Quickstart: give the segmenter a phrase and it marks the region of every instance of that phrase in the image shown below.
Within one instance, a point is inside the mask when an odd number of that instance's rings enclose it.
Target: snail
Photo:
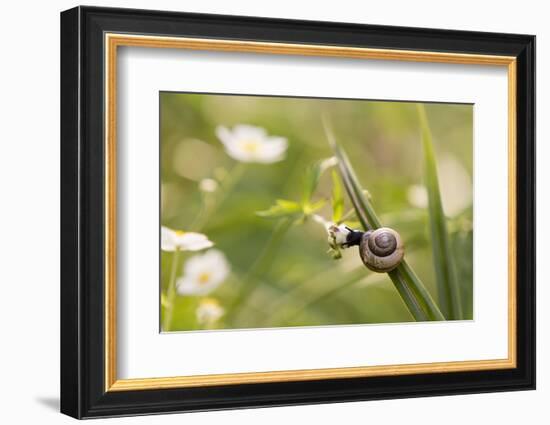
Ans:
[[[364,232],[352,230],[348,228],[349,232],[346,236],[345,246],[351,246],[358,245],[360,257],[367,268],[373,271],[381,273],[386,272],[390,272],[398,266],[402,260],[404,255],[404,246],[401,238],[398,232],[390,228],[383,227],[378,229]]]

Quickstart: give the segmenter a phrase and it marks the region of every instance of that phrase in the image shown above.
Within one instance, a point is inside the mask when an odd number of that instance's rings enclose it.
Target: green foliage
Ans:
[[[368,214],[357,215],[335,168],[326,173],[318,159],[335,155],[325,141],[320,118],[324,113],[332,119],[342,148],[353,164],[356,181],[368,184],[368,194],[360,186],[353,191],[354,197],[375,204],[378,221],[399,230],[405,242],[407,262],[428,291],[434,294],[438,291],[432,260],[432,244],[427,207],[412,203],[408,194],[409,187],[423,182],[423,154],[416,143],[419,129],[417,111],[412,103],[393,102],[162,93],[160,97],[161,223],[170,228],[204,233],[226,257],[231,266],[231,272],[220,286],[206,296],[217,300],[227,313],[209,328],[198,323],[196,311],[205,296],[191,296],[174,295],[171,330],[180,330],[335,325],[366,323],[395,323],[415,321],[399,293],[399,288],[388,275],[367,272],[354,248],[343,249],[341,261],[332,261],[327,254],[327,233],[313,218],[318,216],[356,228],[369,219]],[[438,154],[452,156],[472,176],[472,107],[467,105],[436,104],[429,107],[431,129]],[[248,124],[263,127],[269,134],[288,138],[288,149],[284,159],[273,164],[239,163],[230,157],[215,134],[218,124],[230,128],[237,124]],[[448,229],[465,319],[471,319],[473,314],[472,281],[472,205],[448,219]],[[174,253],[161,251],[161,320],[166,316]],[[181,253],[175,272],[180,279],[189,260],[201,253],[185,251]],[[206,178],[217,180],[218,190],[206,193],[199,190],[199,183]],[[453,196],[452,189],[440,184],[441,197]],[[438,164],[439,183],[444,183],[444,164]],[[270,219],[257,215],[256,211],[269,211]]]
[[[444,320],[444,318],[428,291],[409,266],[404,259],[397,268],[388,273],[395,286],[413,317],[418,321],[433,320]],[[330,129],[325,125],[327,135],[329,142],[335,153],[338,160],[339,169],[345,186],[356,212],[363,226],[364,230],[370,230],[382,227],[382,225],[376,214],[372,205],[361,186],[345,152],[337,143]]]
[[[352,203],[358,218],[365,230],[370,230],[382,227],[380,222],[369,200],[368,192],[362,189],[349,160],[345,152],[341,146],[337,144],[331,130],[325,125],[328,140],[330,145],[334,151],[337,159],[341,177],[349,197]]]
[[[329,158],[316,162],[307,168],[305,175],[304,182],[302,199],[302,203],[306,204],[310,202],[318,186],[320,178],[324,172],[334,164],[334,158]]]
[[[332,182],[332,221],[336,223],[340,223],[343,219],[344,207],[344,200],[342,188],[337,172],[333,170],[331,174]]]
[[[295,217],[300,215],[299,219],[303,221],[323,207],[326,203],[326,199],[313,200],[313,196],[323,173],[335,163],[333,157],[316,162],[307,168],[303,181],[303,188],[301,202],[297,202],[283,199],[277,199],[274,205],[266,210],[255,212],[259,217],[270,218]]]
[[[452,252],[447,229],[447,219],[444,214],[440,191],[437,168],[437,163],[433,145],[432,138],[424,105],[416,104],[421,127],[422,141],[424,156],[424,177],[429,199],[428,207],[433,261],[438,291],[438,299],[440,307],[445,317],[449,319],[463,319],[461,298],[455,272],[454,257]]]
[[[302,212],[303,208],[301,204],[296,202],[282,199],[278,199],[275,204],[268,209],[263,211],[255,212],[258,216],[266,218],[280,218],[290,216],[294,216]]]

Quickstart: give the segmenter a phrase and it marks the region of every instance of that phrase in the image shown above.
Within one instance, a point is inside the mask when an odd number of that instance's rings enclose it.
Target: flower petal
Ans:
[[[203,254],[199,254],[192,257],[184,264],[183,272],[183,277],[178,280],[178,293],[183,294],[206,295],[218,287],[227,277],[230,271],[229,263],[222,252],[214,249],[210,250]],[[208,278],[206,282],[202,280],[205,274]]]
[[[225,146],[232,145],[234,140],[232,132],[227,128],[224,126],[218,126],[216,129],[216,135]]]
[[[222,252],[218,250],[213,249],[206,252],[203,256],[204,265],[208,268],[208,270],[211,274],[211,279],[213,282],[220,283],[226,279],[230,272],[230,266],[225,256]]]
[[[177,289],[177,293],[181,295],[206,295],[211,292],[214,288],[210,285],[202,285],[194,278],[190,276],[183,276],[176,281]]]
[[[247,139],[261,141],[267,137],[267,133],[266,130],[260,127],[244,124],[241,124],[234,126],[233,131],[234,137],[237,139],[245,140]]]
[[[268,136],[266,130],[262,128],[243,124],[235,125],[232,130],[220,125],[216,129],[217,136],[223,144],[227,154],[236,160],[243,162],[271,163],[279,161],[283,159],[288,146],[288,142],[284,137]]]
[[[229,144],[225,145],[226,153],[232,158],[241,162],[256,162],[256,153],[247,150],[242,148],[238,143]]]
[[[258,162],[267,163],[271,163],[279,161],[284,159],[285,153],[287,149],[288,145],[287,139],[282,137],[271,137],[261,144],[261,147],[258,151],[256,158]]]
[[[192,232],[185,232],[181,234],[175,234],[174,238],[176,246],[177,246],[182,250],[192,251],[196,251],[208,248],[214,245],[204,234]]]
[[[161,226],[161,250],[166,251],[173,251],[176,249],[175,236],[175,232],[172,230],[164,226]]]
[[[210,325],[214,323],[222,317],[225,313],[225,309],[218,304],[217,300],[208,298],[200,302],[200,303],[196,310],[196,314],[197,322],[202,325]]]

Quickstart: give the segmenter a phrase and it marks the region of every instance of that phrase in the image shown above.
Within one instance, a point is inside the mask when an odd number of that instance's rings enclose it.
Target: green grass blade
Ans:
[[[354,171],[344,150],[337,144],[333,135],[325,123],[325,129],[329,143],[333,150],[338,161],[338,166],[346,191],[352,202],[358,218],[362,225],[366,230],[370,230],[382,227],[378,218],[368,199],[360,185]]]
[[[445,320],[445,318],[425,287],[404,259],[398,268],[388,274],[412,316],[418,321],[439,320]],[[338,145],[329,127],[325,121],[325,129],[329,143],[333,149],[338,160],[338,166],[345,189],[349,196],[358,217],[364,229],[369,230],[383,227],[370,201],[361,186],[350,162],[343,148]]]
[[[463,314],[459,289],[458,287],[447,227],[447,222],[442,205],[437,169],[437,163],[431,134],[425,109],[423,104],[416,104],[422,133],[422,142],[424,154],[424,175],[425,183],[428,194],[428,206],[430,229],[434,268],[437,283],[439,304],[444,315],[449,319],[463,319]]]
[[[342,188],[338,174],[335,170],[332,170],[331,176],[332,180],[332,212],[333,210],[332,218],[332,222],[339,223],[342,219],[344,215],[344,199],[342,191]]]
[[[413,293],[416,300],[420,302],[421,308],[426,314],[430,320],[445,320],[445,316],[443,315],[434,299],[413,270],[407,262],[404,259],[399,266],[393,271],[389,273],[391,278],[391,273],[395,272],[404,278],[407,285]],[[392,280],[395,285],[395,281],[392,277]]]
[[[302,203],[306,204],[310,202],[322,176],[325,171],[334,165],[335,159],[333,158],[329,158],[322,160],[318,161],[306,169],[303,185]]]

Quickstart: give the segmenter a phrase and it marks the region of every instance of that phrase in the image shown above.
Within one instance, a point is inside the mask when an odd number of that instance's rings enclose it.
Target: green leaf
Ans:
[[[424,154],[424,178],[429,200],[428,206],[431,240],[434,267],[438,292],[439,304],[444,315],[449,319],[463,319],[463,314],[459,288],[457,283],[453,257],[450,244],[447,227],[447,221],[443,210],[439,185],[436,158],[431,134],[425,109],[423,104],[416,104],[422,133],[422,142]]]
[[[352,229],[358,229],[362,227],[361,223],[357,221],[353,220],[346,220],[345,222],[348,227]]]
[[[291,201],[282,199],[278,199],[275,204],[268,209],[263,211],[256,212],[256,215],[266,218],[278,218],[290,216],[297,214],[302,212],[302,205],[298,203]]]
[[[322,199],[319,200],[314,202],[308,203],[302,206],[303,212],[305,216],[307,216],[314,213],[320,209],[326,204],[326,200]]]
[[[437,320],[446,320],[423,284],[404,259],[400,265],[388,274],[413,317],[418,321]],[[369,195],[361,186],[349,160],[343,148],[338,145],[329,127],[325,121],[325,130],[329,143],[334,150],[345,189],[355,209],[358,218],[365,231],[383,227],[375,212]]]
[[[304,180],[304,185],[303,190],[302,201],[304,205],[310,202],[317,187],[320,179],[323,173],[329,168],[335,165],[335,159],[332,157],[317,162],[307,168]]]
[[[332,222],[338,223],[342,221],[344,210],[344,201],[341,183],[337,173],[334,169],[331,174],[332,180],[332,216]]]

